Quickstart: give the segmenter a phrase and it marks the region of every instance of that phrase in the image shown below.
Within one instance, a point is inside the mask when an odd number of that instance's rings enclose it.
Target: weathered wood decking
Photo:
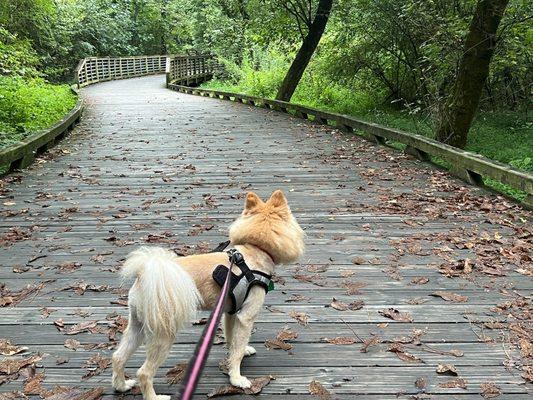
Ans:
[[[110,357],[113,334],[126,311],[116,271],[126,254],[142,243],[157,243],[183,252],[207,250],[226,238],[226,228],[241,210],[245,191],[252,190],[265,197],[278,188],[285,190],[294,213],[308,234],[306,255],[299,264],[279,268],[277,290],[267,296],[268,304],[251,337],[259,353],[245,360],[243,371],[250,376],[270,374],[276,377],[261,393],[261,398],[281,399],[310,398],[309,383],[316,379],[337,399],[367,399],[424,398],[424,392],[436,399],[479,399],[485,383],[492,382],[502,391],[501,399],[525,399],[530,393],[518,367],[522,365],[515,331],[507,329],[512,323],[530,327],[527,301],[533,287],[527,257],[531,225],[521,219],[527,212],[480,189],[470,187],[397,152],[278,113],[227,102],[176,93],[164,88],[164,77],[156,76],[101,83],[82,90],[88,106],[78,128],[47,159],[22,173],[8,176],[0,188],[0,277],[4,294],[44,281],[44,286],[14,306],[0,307],[0,337],[28,347],[28,353],[44,353],[38,372],[44,372],[43,386],[104,387],[106,395],[112,395],[109,368],[89,379],[81,379],[90,370],[83,366],[95,354]],[[189,358],[202,326],[195,326],[179,336],[171,354],[158,374],[157,393],[174,394],[178,387],[166,385],[165,373],[170,367]],[[198,399],[228,379],[217,369],[225,349],[215,345],[199,389]],[[290,351],[269,350],[262,344],[286,326],[299,334]],[[347,337],[366,340],[375,335],[382,342],[361,353],[362,344],[340,345],[329,343],[323,338]],[[471,259],[475,271],[450,279],[439,271],[439,265],[453,265]],[[389,308],[410,313],[413,323],[394,322],[378,313]],[[346,303],[362,300],[365,306],[355,311],[340,311],[330,307],[333,297]],[[449,302],[429,295],[440,289],[469,297],[466,302]],[[83,321],[99,321],[86,332],[66,336],[66,330]],[[23,376],[0,386],[0,392],[23,390]],[[437,364],[454,364],[459,376],[438,375]],[[72,351],[64,346],[66,339],[78,340],[70,347],[99,344],[100,349]],[[133,376],[143,357],[142,350],[130,361],[128,371]],[[297,324],[290,311],[308,314],[308,326]],[[444,383],[463,378],[467,388],[451,388]],[[393,343],[406,342],[398,354],[387,350]],[[495,305],[511,301],[509,308],[494,310]],[[449,354],[450,349],[464,352],[462,358]],[[421,359],[402,356],[402,350]]]

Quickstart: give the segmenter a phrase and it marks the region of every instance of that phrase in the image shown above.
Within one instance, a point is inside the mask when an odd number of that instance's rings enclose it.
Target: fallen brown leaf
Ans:
[[[64,343],[64,347],[68,348],[68,349],[76,351],[80,346],[80,342],[77,340],[70,338],[68,339],[66,339]]]
[[[467,302],[469,297],[461,295],[455,293],[442,291],[437,291],[431,294],[430,295],[430,296],[439,297],[446,301],[455,302]]]
[[[445,382],[439,383],[438,387],[445,388],[459,388],[466,389],[467,387],[467,382],[466,380],[461,378],[456,378],[458,379],[453,379]]]
[[[182,380],[185,374],[187,367],[188,363],[179,363],[167,371],[166,375],[167,379],[167,383],[170,385],[174,385]]]
[[[331,395],[329,391],[319,382],[315,380],[314,380],[310,382],[309,387],[309,393],[316,396],[322,400],[329,400],[331,399]]]
[[[436,372],[439,374],[447,375],[456,376],[458,375],[457,370],[455,366],[451,364],[438,364],[436,368]]]
[[[414,284],[421,285],[425,284],[429,282],[429,278],[424,276],[420,277],[415,277],[411,279],[411,283]]]
[[[290,311],[289,316],[295,319],[299,324],[303,326],[307,326],[309,318],[309,316],[307,313],[303,312]]]
[[[104,357],[100,354],[96,354],[87,360],[83,367],[88,370],[82,378],[82,380],[88,379],[98,375],[108,368],[111,363],[111,359],[107,357]]]
[[[3,359],[0,363],[0,373],[6,375],[10,375],[18,373],[18,371],[25,367],[33,364],[38,361],[42,360],[42,355],[35,355],[27,358],[17,358]]]
[[[66,329],[65,332],[66,335],[74,335],[78,334],[82,332],[92,332],[97,326],[97,321],[84,321]]]
[[[11,356],[25,351],[28,350],[28,347],[14,345],[7,339],[0,339],[0,354],[4,355],[5,356]]]
[[[270,349],[274,349],[291,350],[294,346],[291,344],[278,339],[267,339],[265,342],[265,347],[269,348]]]
[[[207,398],[212,398],[231,395],[236,394],[257,394],[261,392],[264,387],[268,385],[273,378],[272,376],[264,376],[261,377],[250,379],[252,385],[249,389],[244,389],[240,388],[230,385],[219,386],[207,394]]]
[[[38,373],[30,377],[25,381],[23,391],[25,395],[44,395],[48,391],[42,387],[42,382],[44,379],[44,373]]]
[[[366,263],[366,259],[362,257],[356,257],[351,260],[353,264],[360,265],[362,265]]]
[[[427,386],[427,382],[425,378],[421,377],[418,377],[415,381],[415,387],[420,390],[425,390]]]
[[[349,310],[354,311],[363,308],[364,304],[363,300],[358,300],[348,304],[336,299],[334,297],[330,305],[333,308],[339,311],[345,311]]]
[[[492,382],[485,382],[480,385],[481,393],[479,394],[485,398],[495,398],[501,395],[501,389]]]
[[[337,337],[333,338],[322,338],[322,341],[324,341],[331,344],[340,345],[351,345],[357,342],[356,338],[350,337]]]
[[[402,345],[397,343],[396,343],[389,345],[388,351],[391,352],[395,353],[398,357],[400,359],[403,361],[414,363],[424,363],[424,361],[418,357],[409,353],[405,351]]]
[[[297,338],[298,337],[298,333],[293,331],[292,330],[288,328],[284,328],[278,333],[277,338],[279,340],[285,341],[289,340],[293,340]]]
[[[392,308],[388,308],[388,309],[379,311],[379,314],[387,318],[394,320],[398,322],[405,322],[412,323],[413,319],[409,313],[405,312],[400,312],[399,310]]]
[[[361,351],[359,352],[366,353],[369,347],[375,346],[381,343],[381,339],[377,336],[371,336],[371,337],[364,340],[363,345],[360,350]]]
[[[45,399],[48,400],[97,400],[101,398],[104,391],[104,387],[99,387],[85,391],[75,388],[69,388],[54,395]]]

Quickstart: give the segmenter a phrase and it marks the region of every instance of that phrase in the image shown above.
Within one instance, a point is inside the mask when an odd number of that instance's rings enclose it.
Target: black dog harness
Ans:
[[[241,270],[241,274],[237,275],[232,272],[229,291],[229,297],[231,300],[231,308],[227,313],[233,314],[240,310],[247,297],[250,290],[253,286],[258,285],[262,287],[267,292],[273,290],[274,286],[271,280],[272,276],[257,270],[251,270],[246,263],[242,254],[235,249],[230,249],[227,253],[230,261]],[[222,287],[228,274],[228,268],[224,265],[218,265],[213,272],[213,278],[218,285]]]

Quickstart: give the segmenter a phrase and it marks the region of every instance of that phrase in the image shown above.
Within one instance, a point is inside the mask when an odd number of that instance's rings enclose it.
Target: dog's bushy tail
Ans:
[[[129,302],[130,310],[136,313],[138,318],[142,322],[145,332],[157,335],[175,336],[177,332],[190,323],[195,317],[200,301],[200,296],[194,282],[189,274],[177,264],[175,255],[170,251],[157,247],[142,247],[129,255],[124,264],[121,273],[123,279],[133,277],[137,278],[129,294]]]

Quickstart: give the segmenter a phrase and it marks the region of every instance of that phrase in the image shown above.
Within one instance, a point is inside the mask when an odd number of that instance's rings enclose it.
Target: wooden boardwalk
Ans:
[[[88,106],[78,128],[45,158],[26,171],[5,177],[0,187],[0,221],[1,281],[0,336],[29,349],[19,357],[43,353],[36,372],[43,372],[42,388],[52,389],[56,385],[84,388],[103,387],[105,395],[111,396],[110,368],[94,371],[98,361],[105,368],[126,314],[124,288],[120,288],[116,272],[127,253],[146,242],[171,247],[180,252],[205,251],[226,239],[226,228],[241,211],[244,194],[250,189],[265,197],[278,187],[285,191],[295,215],[307,233],[307,252],[300,264],[279,267],[277,289],[267,296],[267,305],[252,337],[258,354],[245,360],[243,370],[248,376],[273,375],[276,379],[263,389],[260,399],[321,398],[310,393],[310,381],[318,381],[337,399],[481,399],[481,393],[501,392],[500,399],[526,399],[531,389],[521,376],[524,361],[516,344],[531,329],[531,236],[528,212],[480,189],[469,187],[442,172],[395,151],[285,115],[230,102],[176,93],[164,88],[164,76],[154,76],[102,83],[82,89]],[[188,359],[202,326],[195,326],[179,336],[170,356],[158,373],[156,389],[160,394],[174,394],[178,386],[168,386],[165,375],[169,368]],[[212,351],[197,398],[228,380],[218,367],[225,348],[218,344]],[[290,350],[268,349],[263,345],[286,326],[298,334]],[[25,374],[0,386],[0,393],[22,390]],[[399,310],[414,322],[395,321],[383,315],[390,309]],[[458,376],[436,373],[438,364],[454,364]],[[127,372],[133,376],[143,357],[142,350],[129,362]],[[467,297],[447,300],[431,294],[438,290]],[[306,314],[307,326],[296,321],[294,312]],[[355,301],[354,310],[337,310]],[[369,345],[363,353],[361,340]]]

